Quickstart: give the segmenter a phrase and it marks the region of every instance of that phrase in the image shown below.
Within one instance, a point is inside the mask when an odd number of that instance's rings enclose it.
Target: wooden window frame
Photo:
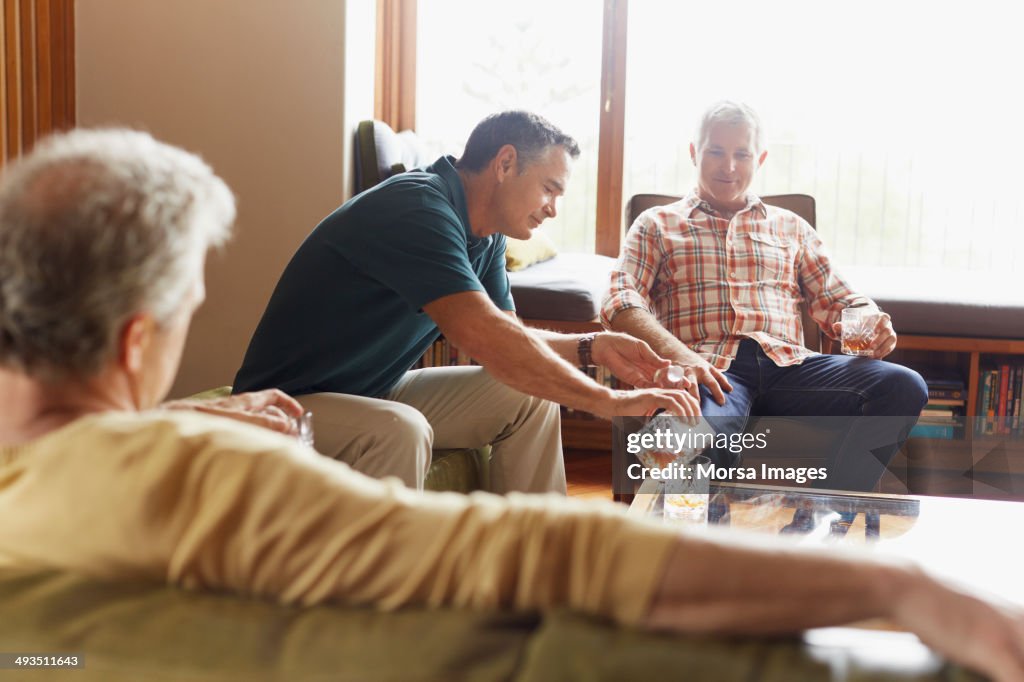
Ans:
[[[415,129],[417,8],[417,0],[377,0],[376,54],[375,71],[375,118],[386,123],[396,131]]]
[[[599,135],[597,198],[595,250],[598,254],[615,257],[619,254],[623,232],[623,195],[627,27],[628,0],[605,0],[602,51],[602,74],[601,113]]]
[[[71,128],[75,125],[74,0],[0,0],[0,49],[4,63],[0,73],[0,161],[8,161],[30,150],[37,139],[53,131]]]

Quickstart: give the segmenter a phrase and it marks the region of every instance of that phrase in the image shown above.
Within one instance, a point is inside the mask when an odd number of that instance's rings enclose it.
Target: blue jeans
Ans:
[[[819,355],[808,358],[800,365],[778,367],[755,341],[745,338],[740,344],[737,356],[725,373],[734,389],[725,393],[726,403],[719,406],[705,386],[701,386],[701,409],[716,432],[739,433],[745,429],[749,416],[772,417],[827,418],[807,420],[808,425],[824,425],[835,432],[834,445],[827,454],[828,479],[815,485],[829,488],[864,492],[874,488],[890,460],[903,444],[927,400],[927,386],[919,374],[903,366],[873,359],[840,355]],[[735,464],[727,453],[713,452],[712,456],[718,463]]]

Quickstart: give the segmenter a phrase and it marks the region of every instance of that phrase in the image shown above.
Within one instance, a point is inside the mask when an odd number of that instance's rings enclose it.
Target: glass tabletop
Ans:
[[[932,572],[999,595],[1024,606],[1024,581],[1020,580],[1021,530],[1024,526],[1024,503],[986,500],[836,492],[804,488],[790,488],[732,483],[717,483],[710,486],[706,523],[685,522],[680,526],[695,532],[734,530],[777,535],[799,545],[857,547],[873,553],[900,556],[912,559]],[[640,488],[630,507],[630,514],[663,520],[662,482],[648,478]]]

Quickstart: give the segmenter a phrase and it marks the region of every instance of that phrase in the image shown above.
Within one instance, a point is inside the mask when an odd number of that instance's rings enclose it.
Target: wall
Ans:
[[[172,397],[230,382],[280,272],[308,232],[350,193],[350,139],[356,120],[372,116],[373,23],[371,0],[81,0],[76,3],[77,121],[82,126],[125,125],[146,129],[158,138],[201,154],[230,185],[238,197],[239,215],[235,238],[221,254],[211,254],[207,267],[207,302],[196,315]],[[346,62],[352,76],[346,80]]]

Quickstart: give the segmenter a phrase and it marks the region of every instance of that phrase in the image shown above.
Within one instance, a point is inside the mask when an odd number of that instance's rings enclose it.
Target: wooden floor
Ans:
[[[589,450],[566,450],[564,454],[569,496],[587,498],[612,500],[612,470],[611,455],[609,451]]]

